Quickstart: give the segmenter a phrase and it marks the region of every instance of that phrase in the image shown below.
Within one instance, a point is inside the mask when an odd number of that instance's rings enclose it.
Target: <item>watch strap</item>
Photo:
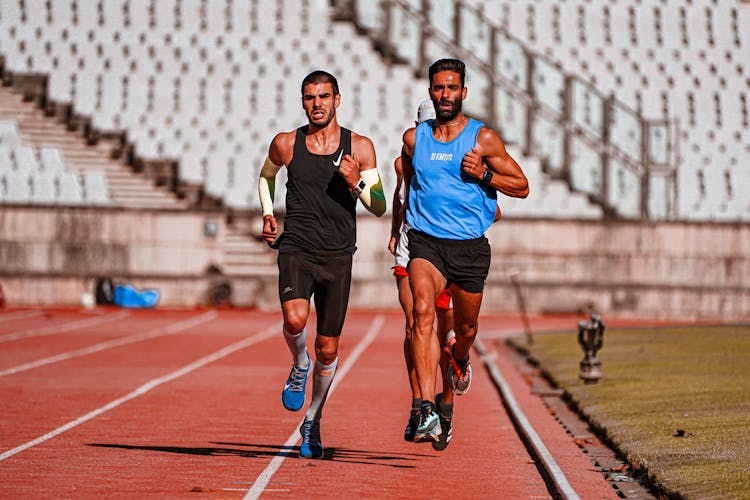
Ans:
[[[489,168],[484,171],[484,172],[482,176],[482,182],[485,184],[490,184],[492,180],[493,176],[493,172]]]

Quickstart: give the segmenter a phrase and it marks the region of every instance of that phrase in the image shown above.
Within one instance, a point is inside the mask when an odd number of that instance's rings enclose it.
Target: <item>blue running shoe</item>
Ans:
[[[418,442],[437,441],[442,433],[439,416],[433,403],[429,402],[423,402],[421,410],[418,425],[415,431],[414,442]]]
[[[311,364],[310,355],[306,353],[308,360],[308,367],[303,369],[294,364],[288,378],[282,391],[282,401],[283,405],[287,410],[294,411],[300,410],[304,404],[307,377]]]
[[[320,420],[308,420],[303,422],[302,426],[300,428],[300,433],[302,437],[302,443],[299,452],[300,457],[305,458],[319,459],[323,458],[324,452],[321,441],[320,434]]]

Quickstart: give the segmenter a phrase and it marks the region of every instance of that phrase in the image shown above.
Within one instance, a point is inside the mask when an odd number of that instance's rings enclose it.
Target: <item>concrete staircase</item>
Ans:
[[[188,205],[187,201],[179,199],[165,187],[156,187],[151,180],[133,172],[122,160],[113,158],[113,152],[119,145],[118,140],[102,138],[94,145],[89,145],[80,130],[69,130],[67,123],[60,121],[56,116],[47,116],[42,108],[38,107],[36,101],[25,101],[21,91],[11,86],[0,86],[0,120],[15,120],[21,138],[38,149],[44,146],[52,146],[61,149],[66,170],[82,172],[89,170],[102,171],[106,176],[113,207],[144,209],[186,209]]]
[[[205,211],[191,204],[188,199],[180,199],[168,187],[155,185],[152,179],[137,172],[121,158],[117,157],[114,152],[123,148],[119,138],[98,137],[95,143],[88,141],[82,125],[60,117],[58,113],[51,115],[39,106],[36,99],[23,99],[30,94],[22,88],[0,84],[0,120],[15,121],[22,142],[35,146],[38,152],[42,146],[52,146],[61,150],[66,170],[81,172],[92,170],[103,172],[106,176],[113,207],[135,210],[152,210]],[[222,240],[221,273],[237,282],[248,282],[248,285],[235,287],[240,294],[255,296],[261,293],[269,280],[273,281],[277,273],[276,259],[277,253],[269,248],[258,236],[262,223],[259,218],[251,214],[241,217],[234,216],[232,223],[225,226],[226,230]]]
[[[276,262],[277,252],[270,249],[266,243],[255,234],[251,228],[235,225],[227,227],[227,232],[223,241],[223,261],[222,270],[225,275],[233,277],[251,276],[258,277],[265,277],[274,276],[278,273]],[[261,225],[257,225],[257,233],[259,234]]]

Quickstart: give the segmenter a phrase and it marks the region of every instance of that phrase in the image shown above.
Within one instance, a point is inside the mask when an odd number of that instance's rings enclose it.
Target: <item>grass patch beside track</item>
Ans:
[[[668,494],[693,498],[750,498],[750,326],[723,326],[605,330],[603,347],[598,356],[602,362],[604,377],[598,384],[585,385],[578,378],[579,362],[584,355],[577,343],[577,333],[536,334],[534,344],[529,350],[523,337],[511,339],[511,344],[530,353],[543,370],[566,394],[597,430],[633,464],[644,469],[656,488]]]

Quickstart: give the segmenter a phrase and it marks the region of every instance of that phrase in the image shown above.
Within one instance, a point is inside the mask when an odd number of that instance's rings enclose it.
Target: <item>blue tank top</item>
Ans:
[[[483,123],[470,119],[459,136],[449,142],[440,142],[432,136],[432,119],[417,125],[414,152],[412,160],[414,173],[410,185],[406,221],[411,227],[434,237],[446,239],[461,240],[473,239],[483,236],[494,220],[497,194],[495,190],[482,184],[461,170],[461,163],[464,155],[476,145],[476,140]]]

